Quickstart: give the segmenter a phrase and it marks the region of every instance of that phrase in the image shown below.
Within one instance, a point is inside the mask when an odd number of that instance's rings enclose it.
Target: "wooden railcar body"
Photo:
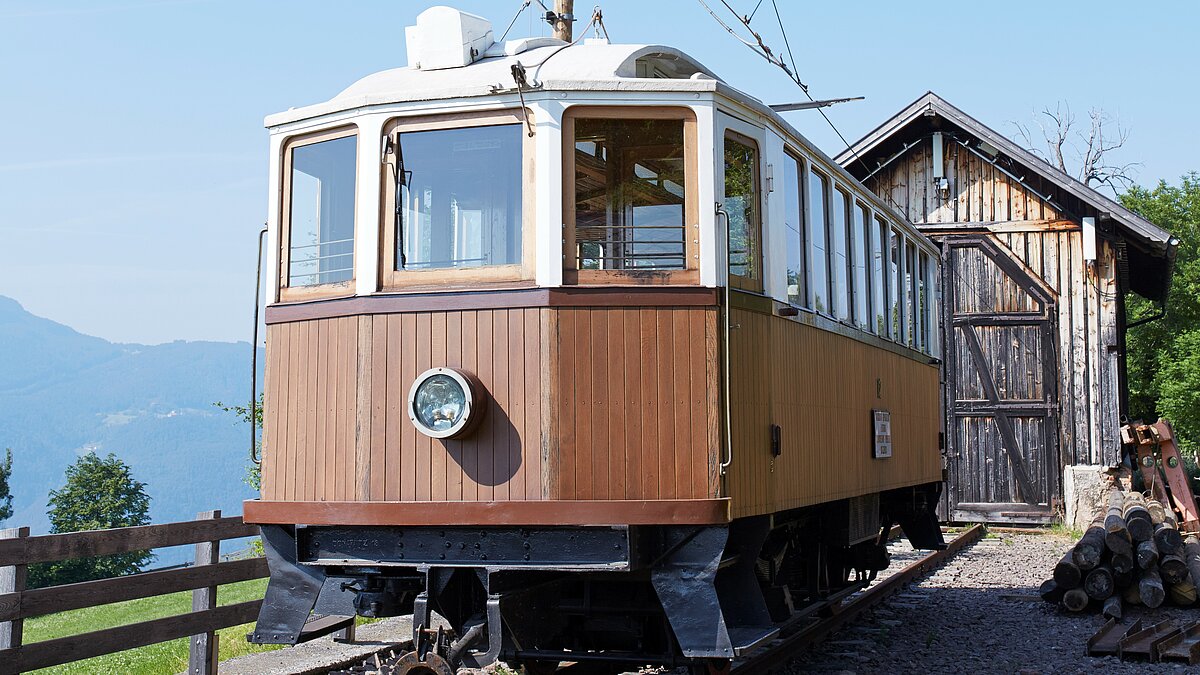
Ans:
[[[689,57],[669,47],[532,41],[509,42],[472,63],[448,70],[399,69],[367,77],[329,102],[270,116],[272,160],[269,268],[276,283],[268,308],[262,498],[245,502],[245,520],[261,524],[274,577],[253,640],[294,644],[309,612],[415,613],[416,638],[426,640],[431,608],[448,617],[458,640],[484,640],[448,648],[462,663],[482,665],[499,657],[531,664],[570,658],[684,663],[727,658],[774,635],[771,620],[864,581],[881,565],[877,531],[897,519],[925,546],[940,540],[931,512],[941,478],[936,305],[936,247],[766,106],[726,85]],[[410,134],[461,129],[520,130],[518,231],[507,230],[505,265],[408,270],[416,227],[401,229],[399,205],[430,203],[412,189],[431,172],[415,165]],[[354,146],[351,205],[324,191],[313,212],[353,213],[351,230],[311,245],[298,234],[292,171],[327,140]],[[412,384],[433,367],[464,371],[482,387],[480,427],[460,439],[430,438],[412,422]],[[678,218],[680,239],[639,255],[675,265],[608,268],[612,233],[644,199],[660,199],[648,219]],[[577,134],[630,120],[630,134],[678,133],[677,148],[647,143],[635,149],[632,169],[613,148]],[[296,283],[296,250],[343,246],[317,261],[338,273],[325,283]],[[635,207],[582,207],[620,170]],[[495,210],[461,216],[467,201],[455,201],[455,228],[499,220]],[[488,150],[518,143],[490,136],[446,149]],[[515,66],[525,67],[534,86],[504,85]],[[875,427],[876,412],[890,416],[890,429]],[[647,241],[634,234],[624,244],[635,251]],[[829,252],[808,240],[830,236]],[[756,560],[771,570],[756,582]],[[838,259],[832,236],[845,236]]]

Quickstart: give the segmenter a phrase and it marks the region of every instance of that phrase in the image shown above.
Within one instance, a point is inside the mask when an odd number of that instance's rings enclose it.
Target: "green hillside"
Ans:
[[[136,478],[148,485],[153,523],[192,519],[198,511],[220,508],[231,515],[241,513],[241,501],[254,495],[242,482],[247,462],[248,428],[233,416],[214,408],[213,402],[246,400],[248,387],[249,347],[246,343],[179,342],[151,346],[111,343],[28,313],[15,301],[0,295],[0,448],[11,447],[14,454],[12,485],[15,511],[9,525],[30,525],[35,534],[47,531],[46,502],[49,491],[62,486],[65,468],[86,450],[115,454],[132,467]],[[156,565],[184,560],[189,552],[161,552]]]

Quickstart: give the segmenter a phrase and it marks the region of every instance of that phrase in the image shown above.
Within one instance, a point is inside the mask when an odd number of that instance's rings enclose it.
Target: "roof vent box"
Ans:
[[[482,56],[495,42],[491,24],[487,19],[445,6],[436,6],[423,11],[417,18],[417,25],[405,27],[405,35],[409,67],[422,70],[434,70],[466,66]]]

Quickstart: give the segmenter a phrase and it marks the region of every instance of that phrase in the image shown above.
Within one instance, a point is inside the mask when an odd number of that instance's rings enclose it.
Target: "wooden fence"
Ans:
[[[262,599],[217,607],[217,586],[269,576],[264,557],[219,562],[220,541],[259,535],[257,526],[244,524],[241,517],[221,517],[219,510],[201,513],[195,521],[30,537],[28,528],[0,530],[0,675],[38,669],[190,636],[189,673],[198,675],[216,673],[217,645],[215,630],[255,621]],[[29,644],[22,641],[23,620],[31,617],[184,591],[193,591],[192,612]],[[37,589],[26,589],[27,565],[188,544],[196,544],[195,566]]]

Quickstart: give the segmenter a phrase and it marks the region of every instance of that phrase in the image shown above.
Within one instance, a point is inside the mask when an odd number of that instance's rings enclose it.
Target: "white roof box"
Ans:
[[[434,70],[466,66],[482,56],[495,42],[491,24],[487,19],[446,6],[436,6],[423,11],[417,18],[417,25],[405,27],[405,33],[409,68],[421,70]]]

